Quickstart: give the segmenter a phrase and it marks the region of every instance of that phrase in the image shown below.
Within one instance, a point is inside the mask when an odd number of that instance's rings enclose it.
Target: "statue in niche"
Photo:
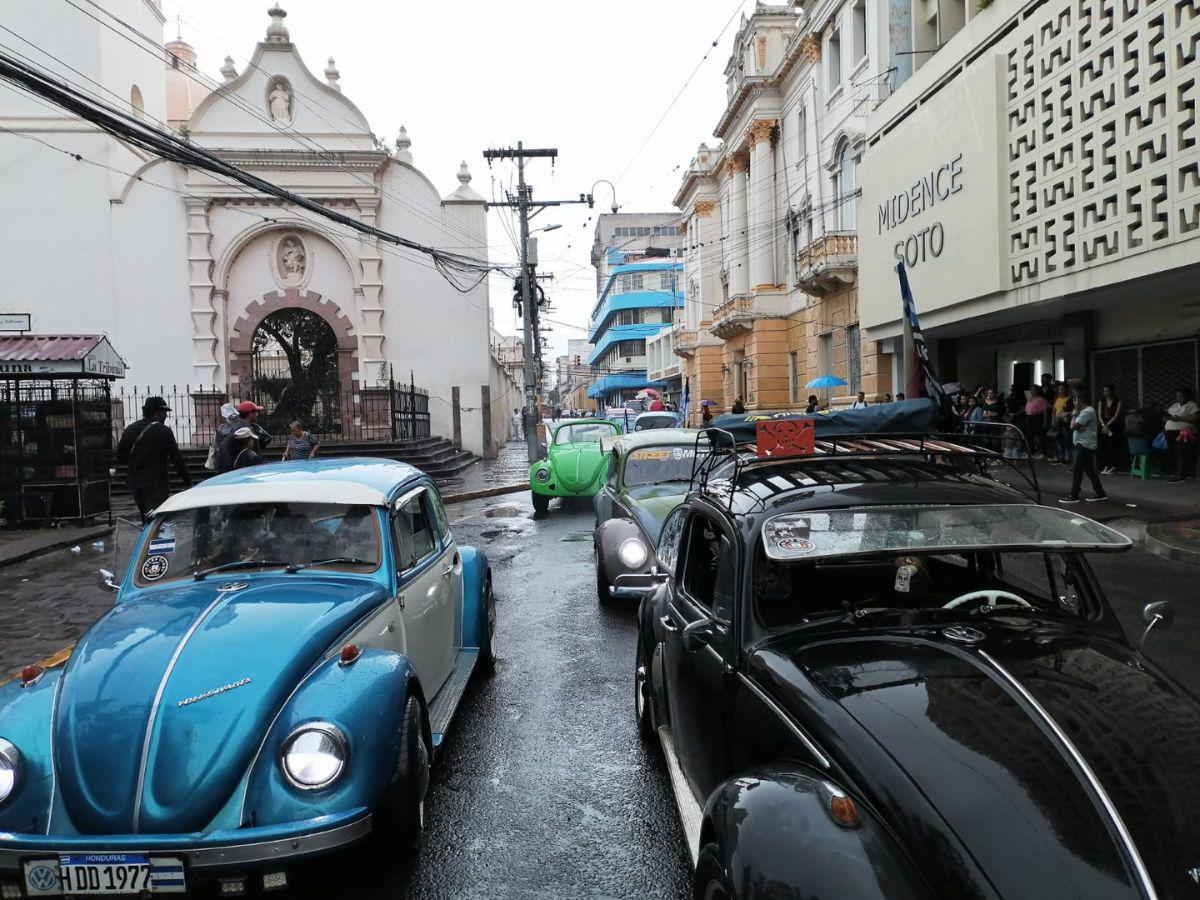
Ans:
[[[283,82],[276,82],[269,94],[269,109],[272,119],[279,122],[291,122],[291,95],[289,90]]]
[[[296,237],[289,237],[284,240],[280,250],[281,273],[285,281],[289,283],[295,283],[302,280],[306,270],[306,254],[302,244]]]

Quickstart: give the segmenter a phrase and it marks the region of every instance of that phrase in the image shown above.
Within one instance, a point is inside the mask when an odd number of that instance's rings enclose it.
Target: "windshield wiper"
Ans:
[[[337,564],[369,565],[373,565],[374,561],[362,559],[357,557],[342,556],[318,560],[313,560],[303,563],[292,563],[287,566],[287,571],[293,573],[309,567]]]
[[[203,580],[205,576],[218,572],[243,568],[282,566],[291,568],[289,562],[281,560],[238,560],[215,566],[196,572],[193,576],[194,580]]]

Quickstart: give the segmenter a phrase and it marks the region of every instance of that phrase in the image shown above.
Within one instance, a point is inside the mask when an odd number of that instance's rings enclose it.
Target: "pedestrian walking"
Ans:
[[[809,395],[806,406],[805,411],[808,414],[816,413],[819,409],[819,401],[816,395]]]
[[[859,391],[856,399],[852,404],[851,409],[866,409],[869,405],[865,397],[865,392]]]
[[[170,495],[168,463],[173,464],[185,486],[190,488],[192,480],[171,428],[164,423],[171,409],[162,397],[151,396],[143,404],[143,418],[125,429],[117,447],[117,463],[127,466],[129,488],[143,521],[148,520],[150,513]]]
[[[215,469],[219,474],[233,469],[235,456],[233,439],[235,434],[244,428],[249,428],[256,440],[255,452],[259,454],[268,446],[272,438],[269,432],[257,423],[257,417],[264,408],[248,400],[238,404],[236,408],[238,418],[224,426],[218,428],[219,443],[214,458]]]
[[[702,420],[703,427],[708,427],[712,424],[713,418],[710,407],[707,406],[703,407]]]
[[[1192,389],[1181,386],[1175,393],[1175,401],[1166,411],[1164,428],[1169,448],[1173,453],[1175,465],[1174,474],[1168,481],[1181,482],[1190,474],[1192,462],[1196,455],[1197,428],[1200,423],[1200,408],[1194,400]]]
[[[230,450],[233,470],[261,464],[265,462],[258,450],[259,445],[256,433],[250,426],[242,426],[230,438],[231,443]]]
[[[742,397],[738,395],[735,399],[730,411],[734,414],[744,414],[746,410]]]
[[[1123,466],[1127,449],[1124,424],[1125,411],[1123,402],[1117,395],[1114,385],[1108,384],[1103,386],[1101,400],[1098,411],[1100,428],[1099,437],[1099,461],[1101,468],[1101,474],[1113,474],[1119,466]]]
[[[283,455],[283,460],[305,460],[314,458],[320,447],[320,440],[310,432],[305,430],[299,419],[290,423],[291,431]]]
[[[1083,476],[1087,475],[1094,495],[1085,499],[1089,501],[1106,499],[1106,494],[1096,468],[1099,426],[1099,416],[1080,386],[1074,389],[1074,411],[1071,418],[1070,426],[1074,447],[1074,460],[1072,470],[1072,485],[1069,495],[1058,502],[1066,504],[1079,502]]]

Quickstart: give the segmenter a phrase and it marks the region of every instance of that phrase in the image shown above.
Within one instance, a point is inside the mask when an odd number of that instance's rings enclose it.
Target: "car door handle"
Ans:
[[[678,632],[679,630],[678,626],[674,624],[669,615],[660,616],[660,623],[667,632]]]
[[[443,578],[449,578],[452,574],[454,570],[454,566],[448,566],[443,569],[441,574]]]

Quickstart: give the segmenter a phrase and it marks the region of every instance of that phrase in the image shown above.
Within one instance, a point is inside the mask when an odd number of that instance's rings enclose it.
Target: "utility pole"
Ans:
[[[524,148],[523,142],[518,142],[516,148],[488,149],[483,154],[489,163],[497,159],[516,159],[518,171],[518,191],[515,198],[510,194],[508,201],[490,203],[494,207],[516,207],[520,221],[520,249],[521,263],[520,286],[524,351],[524,367],[526,414],[523,421],[528,460],[532,465],[540,456],[536,427],[540,417],[537,399],[537,362],[540,356],[540,346],[533,346],[539,330],[537,326],[538,306],[534,296],[536,275],[532,272],[537,260],[531,260],[530,220],[546,207],[586,203],[590,209],[594,202],[591,194],[580,194],[578,200],[536,201],[532,200],[532,187],[525,183],[525,160],[532,158],[557,158],[556,148]],[[535,207],[536,211],[531,214],[530,209]]]

